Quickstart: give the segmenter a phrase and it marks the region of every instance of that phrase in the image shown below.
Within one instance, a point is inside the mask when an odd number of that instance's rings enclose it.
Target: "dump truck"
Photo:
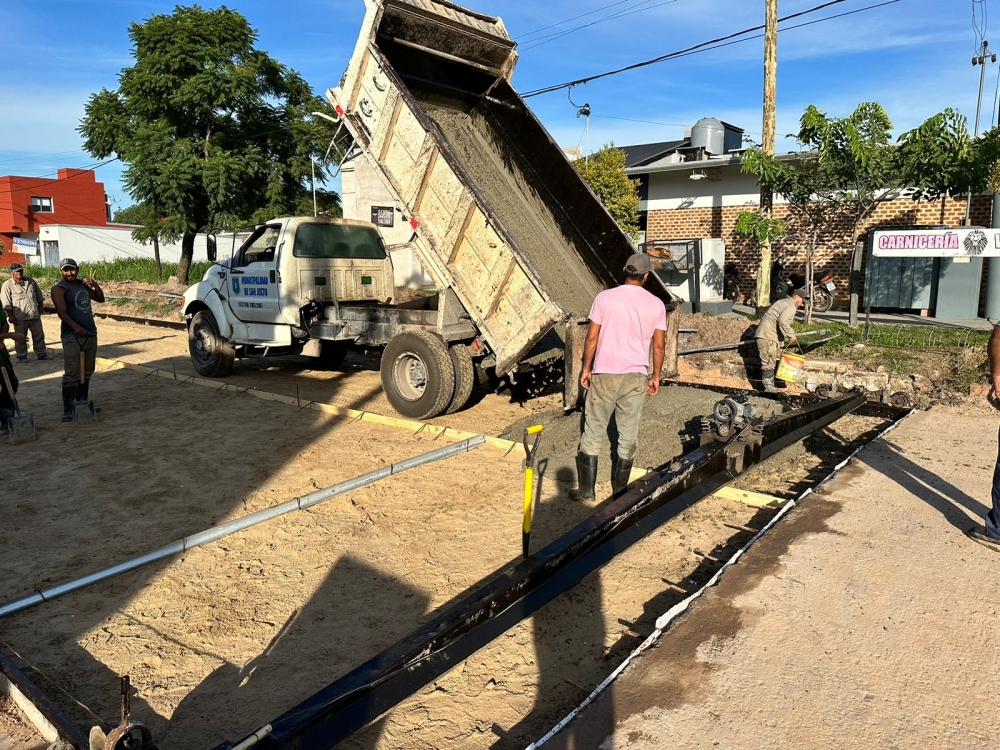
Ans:
[[[192,358],[201,373],[211,374],[213,347],[224,340],[226,363],[234,357],[294,351],[336,358],[346,345],[383,346],[381,374],[384,391],[393,407],[406,416],[424,419],[461,408],[472,392],[472,360],[514,383],[526,373],[558,366],[564,379],[564,407],[573,408],[580,398],[579,373],[588,312],[596,293],[618,284],[633,245],[511,85],[517,54],[501,20],[442,0],[366,0],[366,13],[356,46],[341,83],[326,94],[352,144],[344,158],[366,158],[413,230],[410,245],[435,283],[438,295],[410,306],[393,304],[391,288],[374,285],[375,272],[349,271],[370,284],[318,284],[321,266],[348,261],[331,246],[305,270],[295,252],[299,232],[312,232],[310,220],[300,217],[279,222],[269,263],[277,263],[274,292],[283,302],[280,322],[271,330],[244,320],[263,308],[232,307],[232,300],[214,300],[212,287],[235,273],[234,268],[206,273],[207,286],[185,298]],[[669,313],[665,375],[676,373],[677,301],[651,273],[648,289],[663,300]],[[210,317],[228,316],[230,333],[217,332]],[[360,221],[350,231],[361,232]]]

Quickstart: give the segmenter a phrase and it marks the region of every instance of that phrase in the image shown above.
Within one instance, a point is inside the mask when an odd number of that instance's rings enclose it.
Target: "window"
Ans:
[[[33,196],[31,199],[31,210],[36,213],[53,213],[53,201],[51,197],[43,197]]]
[[[276,247],[280,232],[280,226],[268,225],[257,230],[244,245],[241,251],[241,255],[236,265],[240,267],[259,262],[273,262],[275,258]]]
[[[299,226],[296,232],[293,251],[294,257],[382,260],[387,256],[380,236],[374,228],[354,225],[318,223],[307,223]]]

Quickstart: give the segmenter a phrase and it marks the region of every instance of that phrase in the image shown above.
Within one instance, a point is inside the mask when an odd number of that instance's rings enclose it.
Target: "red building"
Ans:
[[[0,177],[0,266],[8,266],[14,262],[24,262],[25,257],[36,262],[42,250],[36,246],[32,255],[22,251],[31,251],[32,240],[37,244],[39,229],[44,224],[66,224],[88,226],[107,226],[108,222],[106,197],[103,183],[97,182],[94,171],[64,168],[59,170],[57,179],[16,176]],[[15,243],[13,238],[19,238],[23,242]]]

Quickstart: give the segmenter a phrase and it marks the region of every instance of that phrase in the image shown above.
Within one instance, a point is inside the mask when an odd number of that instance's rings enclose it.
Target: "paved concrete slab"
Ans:
[[[997,413],[965,406],[916,414],[862,453],[839,476],[797,508],[765,536],[700,599],[586,711],[547,747],[647,750],[666,748],[818,748],[996,748],[1000,743],[1000,714],[994,705],[1000,692],[1000,627],[1000,554],[968,540],[963,532],[985,513],[996,447]]]

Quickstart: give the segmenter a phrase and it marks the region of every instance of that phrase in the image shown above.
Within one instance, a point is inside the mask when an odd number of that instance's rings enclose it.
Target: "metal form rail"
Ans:
[[[236,750],[285,748],[316,749],[333,747],[484,646],[666,522],[755,465],[865,404],[864,395],[851,394],[807,405],[759,424],[734,429],[727,439],[708,443],[642,480],[585,521],[526,560],[515,565],[408,636],[239,741],[220,744],[214,750]]]

